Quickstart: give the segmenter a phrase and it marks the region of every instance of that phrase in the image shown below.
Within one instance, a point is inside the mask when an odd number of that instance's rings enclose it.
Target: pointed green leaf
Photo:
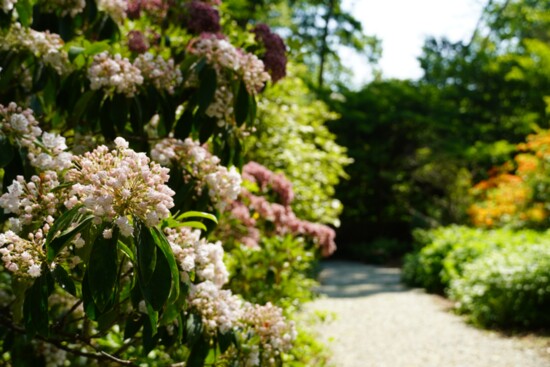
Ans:
[[[212,67],[206,64],[199,73],[199,79],[200,83],[199,88],[197,93],[198,97],[199,113],[204,113],[207,109],[214,99],[215,94],[217,86],[217,77],[216,70]]]
[[[90,288],[90,292],[94,302],[98,308],[102,313],[108,311],[108,308],[113,304],[118,283],[118,271],[117,240],[117,233],[113,229],[113,236],[109,239],[105,239],[102,235],[98,236],[93,244],[89,259],[87,272],[88,278],[88,284]]]
[[[53,261],[54,259],[65,246],[69,244],[74,237],[79,233],[82,233],[90,225],[93,218],[89,217],[83,220],[74,228],[70,228],[63,232],[52,240],[47,246],[47,255],[48,261]]]
[[[179,286],[180,282],[180,276],[176,260],[171,249],[171,247],[168,241],[162,232],[158,228],[154,227],[150,229],[156,243],[164,255],[165,258],[168,263],[172,276],[172,284],[169,299],[170,302],[173,302],[178,299],[179,294],[180,290]]]
[[[46,338],[49,334],[48,298],[53,290],[53,281],[49,271],[45,271],[41,276],[36,279],[34,283],[25,293],[25,300],[23,306],[23,314],[24,322],[27,333],[31,336],[38,334]]]
[[[140,222],[136,219],[135,224],[135,232],[134,236],[136,240],[138,270],[138,274],[141,284],[148,284],[154,272],[157,260],[157,248],[155,241],[148,228],[147,228]]]
[[[239,85],[237,95],[234,104],[235,118],[237,126],[241,126],[246,121],[249,114],[250,102],[250,97],[243,79]]]
[[[212,221],[217,224],[218,224],[218,220],[217,220],[216,216],[213,215],[209,213],[194,211],[188,211],[186,212],[181,214],[177,216],[176,220],[180,221],[181,220],[187,218],[201,218],[208,219]]]
[[[52,273],[55,280],[59,285],[63,289],[73,296],[77,297],[76,287],[73,280],[68,273],[61,265],[57,265]]]
[[[0,136],[0,168],[4,168],[5,167],[11,162],[15,155],[15,150],[13,146],[12,146],[7,138],[3,136]]]

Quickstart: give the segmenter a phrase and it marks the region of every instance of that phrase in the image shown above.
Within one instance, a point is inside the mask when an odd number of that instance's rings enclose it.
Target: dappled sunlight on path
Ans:
[[[406,288],[400,282],[400,270],[396,268],[375,267],[357,263],[341,261],[329,261],[324,264],[320,277],[321,283],[320,292],[326,296],[310,304],[308,309],[326,311],[334,314],[334,319],[320,325],[317,329],[334,353],[333,364],[338,367],[534,367],[550,367],[550,359],[545,359],[537,352],[526,347],[517,340],[504,338],[495,333],[476,329],[464,323],[463,319],[449,312],[449,303],[441,297],[426,294],[420,290]]]

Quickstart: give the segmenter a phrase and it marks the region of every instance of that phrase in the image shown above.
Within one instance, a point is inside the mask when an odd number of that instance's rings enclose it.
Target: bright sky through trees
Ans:
[[[375,35],[382,40],[383,55],[379,65],[385,78],[417,79],[422,76],[422,71],[416,58],[420,55],[422,46],[427,36],[446,37],[453,41],[470,38],[480,15],[482,7],[486,4],[486,0],[344,0],[345,7],[352,10],[352,14],[362,22],[366,34]],[[342,54],[345,65],[352,68],[355,76],[353,81],[360,83],[370,78],[370,71],[366,66],[365,58],[355,55],[351,51],[343,50]]]

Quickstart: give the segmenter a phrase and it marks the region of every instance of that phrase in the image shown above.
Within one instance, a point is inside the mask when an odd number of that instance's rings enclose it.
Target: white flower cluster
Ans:
[[[7,13],[12,10],[14,6],[17,2],[17,0],[1,0],[0,5],[1,3],[2,10],[6,13]]]
[[[242,180],[240,175],[234,167],[228,168],[220,165],[220,159],[211,153],[197,142],[189,138],[183,141],[172,138],[168,138],[162,140],[154,146],[151,152],[152,158],[159,163],[167,166],[176,162],[178,166],[184,170],[184,179],[188,182],[195,179],[198,193],[201,191],[203,186],[207,185],[209,195],[215,207],[220,211],[224,211],[229,203],[235,200],[240,193]]]
[[[110,15],[112,19],[119,23],[123,23],[126,18],[127,14],[128,0],[97,0],[98,8],[103,11]]]
[[[293,343],[297,336],[297,333],[294,322],[288,322],[282,313],[282,309],[269,303],[265,305],[255,305],[247,303],[244,308],[243,315],[241,320],[245,330],[249,329],[260,338],[260,354],[259,359],[265,362],[261,365],[276,366],[275,357],[291,349]]]
[[[137,87],[143,83],[143,77],[140,70],[131,63],[127,58],[122,58],[119,53],[112,57],[106,52],[102,52],[94,57],[93,63],[88,70],[87,75],[91,83],[91,89],[96,90],[103,88],[110,92],[116,92],[131,97],[137,92]]]
[[[7,51],[19,50],[32,52],[37,57],[41,58],[44,63],[52,67],[60,76],[69,71],[70,64],[67,52],[62,49],[64,44],[60,36],[54,33],[50,33],[49,31],[41,32],[26,27],[22,27],[20,23],[14,23],[0,45],[0,48]]]
[[[8,188],[8,192],[0,196],[0,206],[6,214],[13,213],[18,216],[14,218],[10,218],[10,228],[18,233],[24,225],[35,223],[53,222],[52,216],[56,214],[58,208],[61,203],[60,198],[51,191],[59,185],[57,174],[52,171],[47,171],[37,176],[32,176],[29,183],[25,182],[23,176],[18,176]]]
[[[191,43],[189,49],[190,53],[198,56],[205,57],[208,63],[214,67],[217,73],[217,90],[213,101],[205,113],[209,116],[217,118],[219,127],[225,125],[230,119],[234,98],[230,84],[231,79],[237,74],[242,77],[250,94],[255,94],[262,89],[266,82],[270,80],[270,76],[265,70],[263,62],[253,54],[250,54],[236,48],[227,41],[211,34],[203,34],[200,38]]]
[[[86,5],[86,0],[42,0],[38,3],[42,9],[48,12],[53,12],[60,11],[61,16],[71,15],[69,16],[74,17],[83,11]]]
[[[21,277],[29,277],[38,278],[41,274],[41,265],[45,256],[42,249],[44,237],[42,230],[38,230],[35,234],[29,234],[30,240],[25,240],[10,230],[4,233],[0,234],[0,252],[4,266],[8,270]]]
[[[118,226],[123,236],[133,236],[133,227],[127,216],[132,216],[138,218],[148,226],[156,225],[170,214],[169,210],[174,205],[172,197],[174,193],[165,183],[169,180],[168,170],[153,162],[143,153],[138,153],[128,148],[128,143],[122,138],[115,139],[116,149],[110,152],[106,146],[100,146],[93,151],[73,158],[74,167],[67,172],[65,179],[70,182],[75,182],[70,191],[70,197],[65,203],[66,207],[71,208],[78,204],[83,204],[85,209],[92,213],[95,217],[95,224],[103,221],[113,222]]]
[[[239,325],[239,321],[242,315],[242,301],[228,290],[222,290],[209,280],[196,285],[192,285],[189,296],[189,301],[191,308],[198,312],[201,316],[207,333],[213,335],[218,332],[225,333],[233,329]]]
[[[30,162],[33,166],[41,171],[53,170],[59,172],[70,167],[72,154],[65,151],[68,148],[65,142],[65,138],[54,133],[42,132],[30,109],[24,110],[12,102],[6,107],[0,104],[0,136],[4,136],[12,139],[19,145],[28,149],[28,157]]]
[[[176,87],[182,84],[183,79],[182,74],[180,69],[175,67],[173,59],[166,61],[160,55],[155,58],[151,53],[146,53],[144,54],[140,54],[134,61],[134,66],[140,70],[145,80],[151,83],[159,90],[166,90],[169,94],[173,94]]]
[[[193,231],[185,227],[177,228],[166,228],[165,233],[170,244],[173,252],[182,270],[182,277],[184,281],[189,279],[188,273],[195,271],[197,277],[202,281],[209,281],[220,288],[228,282],[229,273],[223,261],[224,251],[221,242],[210,243],[205,239],[200,239],[200,231],[197,230]]]

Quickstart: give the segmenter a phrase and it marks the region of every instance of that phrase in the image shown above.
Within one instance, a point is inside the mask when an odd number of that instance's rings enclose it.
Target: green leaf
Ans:
[[[85,55],[90,56],[98,54],[104,51],[108,51],[110,47],[108,42],[106,41],[102,41],[100,42],[94,42],[86,46],[83,51]]]
[[[107,311],[112,305],[115,298],[118,281],[118,271],[117,240],[118,236],[114,228],[112,238],[106,239],[101,235],[98,236],[93,244],[89,259],[87,272],[88,278],[88,283],[93,300],[97,307],[102,313]]]
[[[169,299],[170,302],[173,302],[178,299],[180,290],[179,286],[180,282],[180,276],[176,260],[171,249],[171,247],[168,241],[162,232],[158,228],[154,227],[150,229],[156,243],[159,247],[169,265],[172,276],[172,286]]]
[[[87,316],[92,320],[97,320],[101,312],[95,304],[92,296],[91,291],[89,284],[88,278],[88,272],[85,272],[82,282],[82,288],[81,286],[84,310]]]
[[[193,346],[190,354],[186,364],[187,367],[202,367],[206,364],[204,363],[210,349],[209,342],[201,337]]]
[[[115,94],[110,105],[109,117],[113,125],[117,127],[119,135],[124,132],[129,113],[130,105],[131,100],[123,95],[119,94]]]
[[[41,276],[37,278],[32,286],[25,292],[25,300],[23,306],[23,317],[25,326],[27,333],[31,336],[38,334],[46,338],[49,334],[48,298],[53,290],[53,281],[50,273],[47,269]]]
[[[53,261],[59,252],[79,233],[83,232],[90,224],[93,218],[90,216],[83,220],[74,228],[70,228],[63,232],[58,236],[53,239],[47,246],[47,257],[48,261]]]
[[[127,319],[125,324],[124,333],[124,339],[128,339],[133,337],[139,330],[143,325],[143,317],[135,317],[138,315],[130,315]]]
[[[236,340],[235,335],[232,331],[228,331],[227,333],[219,333],[218,336],[218,342],[221,353],[224,353],[231,345],[232,344],[236,344]]]
[[[33,6],[30,0],[20,0],[16,2],[14,6],[16,10],[18,15],[18,19],[19,23],[25,27],[30,27],[32,22],[33,10]]]
[[[249,114],[250,101],[250,97],[245,84],[244,80],[241,80],[238,89],[237,96],[235,99],[234,105],[235,117],[237,126],[241,126],[246,121]]]
[[[62,248],[56,248],[51,246],[51,243],[55,237],[61,234],[57,232],[63,232],[70,227],[74,220],[79,214],[80,209],[83,205],[78,205],[65,212],[53,223],[46,237],[45,244],[47,251],[47,257],[48,261],[52,261],[53,259]]]
[[[168,262],[163,254],[160,252],[157,256],[156,266],[148,284],[141,284],[144,298],[152,307],[156,311],[162,310],[169,296],[172,283],[172,276]]]
[[[211,136],[212,136],[217,125],[217,120],[216,118],[208,117],[199,117],[196,121],[199,125],[199,140],[201,144],[202,144],[206,143]]]
[[[89,90],[82,95],[78,100],[75,105],[72,111],[72,117],[75,122],[79,122],[79,121],[84,113],[92,103],[94,98],[97,98],[98,94],[95,90]]]
[[[119,240],[117,244],[120,250],[124,252],[129,259],[134,263],[136,262],[136,258],[134,252],[125,244],[121,241]]]
[[[68,53],[69,59],[72,62],[78,55],[82,54],[85,50],[83,47],[71,46],[69,49]]]
[[[218,224],[218,220],[217,220],[216,216],[213,215],[209,213],[194,211],[188,211],[186,212],[181,214],[177,216],[176,220],[180,221],[181,220],[187,218],[202,218],[210,220],[217,224]]]
[[[60,286],[63,289],[73,296],[77,297],[76,287],[73,280],[68,273],[61,265],[57,265],[52,273],[55,280]]]
[[[144,354],[146,355],[152,350],[154,349],[158,341],[157,332],[156,333],[156,328],[153,328],[151,323],[150,322],[146,322],[146,320],[143,320],[143,335],[142,335]]]
[[[157,258],[157,247],[154,239],[150,231],[139,220],[135,220],[135,232],[134,236],[136,239],[138,274],[141,284],[148,284],[152,276],[156,266]]]
[[[4,168],[5,167],[11,162],[15,155],[15,150],[13,146],[12,146],[7,138],[8,137],[0,136],[0,168]]]
[[[193,313],[190,313],[186,321],[185,336],[185,341],[188,346],[192,348],[198,340],[202,338],[203,330],[203,325],[201,317]]]
[[[204,113],[212,102],[214,98],[217,86],[217,77],[216,70],[212,67],[206,64],[199,73],[199,77],[200,83],[199,88],[197,93],[198,97],[199,113]]]
[[[184,139],[188,137],[192,130],[193,122],[193,117],[195,105],[190,102],[186,106],[184,111],[176,123],[174,131],[174,136],[179,139]]]

